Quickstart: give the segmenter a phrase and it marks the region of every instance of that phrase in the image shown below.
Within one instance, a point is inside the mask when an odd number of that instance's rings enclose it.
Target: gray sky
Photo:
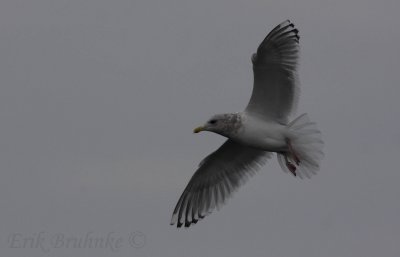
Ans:
[[[4,256],[260,256],[400,257],[399,151],[400,143],[399,101],[400,41],[400,1],[334,0],[224,1],[146,0],[1,0],[0,5],[0,207],[0,250]],[[210,133],[192,135],[192,128],[202,123],[213,113],[241,111],[248,102],[252,86],[251,55],[269,30],[288,17],[300,29],[301,43],[300,76],[302,90],[297,114],[307,111],[323,132],[326,154],[320,173],[310,180],[299,180],[281,171],[275,158],[237,192],[228,204],[191,228],[178,230],[169,225],[172,209],[200,160],[225,140]],[[102,239],[109,233],[123,241],[114,251],[108,247],[67,247],[59,237],[82,238],[89,234]],[[24,238],[35,238],[40,234],[43,243],[22,245]]]

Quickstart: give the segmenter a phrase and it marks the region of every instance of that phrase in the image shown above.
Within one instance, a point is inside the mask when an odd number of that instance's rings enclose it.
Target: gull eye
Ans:
[[[210,120],[208,123],[211,124],[216,124],[217,122],[217,120],[215,119]]]

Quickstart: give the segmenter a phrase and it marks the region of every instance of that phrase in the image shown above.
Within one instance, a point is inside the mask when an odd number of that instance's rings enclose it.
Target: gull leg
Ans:
[[[285,153],[284,157],[285,159],[285,163],[290,172],[295,176],[297,175],[296,173],[296,169],[297,169],[295,165],[291,163],[288,159],[288,157]]]
[[[300,160],[298,156],[293,148],[293,147],[291,143],[290,139],[286,138],[286,143],[288,147],[288,150],[291,155],[291,156],[297,165],[299,165],[300,164]]]

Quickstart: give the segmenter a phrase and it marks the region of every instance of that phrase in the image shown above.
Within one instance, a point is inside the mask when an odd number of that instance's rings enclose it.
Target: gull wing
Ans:
[[[259,117],[265,120],[275,120],[282,123],[287,123],[287,117],[295,106],[296,98],[298,90],[296,86],[297,78],[297,66],[299,51],[299,39],[298,32],[293,23],[287,20],[274,28],[265,38],[257,49],[257,53],[253,54],[252,58],[254,77],[254,84],[251,98],[245,110],[246,113]]]
[[[177,203],[172,216],[171,225],[177,223],[177,227],[181,227],[184,223],[186,228],[188,227],[212,212],[215,207],[219,208],[232,194],[235,191],[246,181],[249,176],[255,173],[266,161],[270,157],[271,153],[242,145],[228,139],[220,148],[206,157],[200,164],[199,168],[193,175]]]

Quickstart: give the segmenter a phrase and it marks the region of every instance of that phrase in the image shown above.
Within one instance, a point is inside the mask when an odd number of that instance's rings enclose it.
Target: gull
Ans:
[[[244,111],[237,113],[221,114],[213,115],[204,125],[194,129],[194,133],[205,131],[216,133],[228,138],[221,146],[201,161],[197,170],[193,175],[178,201],[172,215],[171,225],[188,227],[212,212],[215,208],[219,209],[234,192],[270,158],[273,153],[277,154],[278,163],[284,171],[296,177],[309,178],[319,170],[319,163],[323,156],[321,134],[315,123],[310,121],[307,114],[302,114],[292,121],[288,123],[288,116],[292,113],[297,101],[298,89],[298,78],[297,69],[299,50],[299,38],[298,31],[290,20],[286,20],[274,28],[261,43],[252,58],[254,77],[253,91],[249,102]]]

